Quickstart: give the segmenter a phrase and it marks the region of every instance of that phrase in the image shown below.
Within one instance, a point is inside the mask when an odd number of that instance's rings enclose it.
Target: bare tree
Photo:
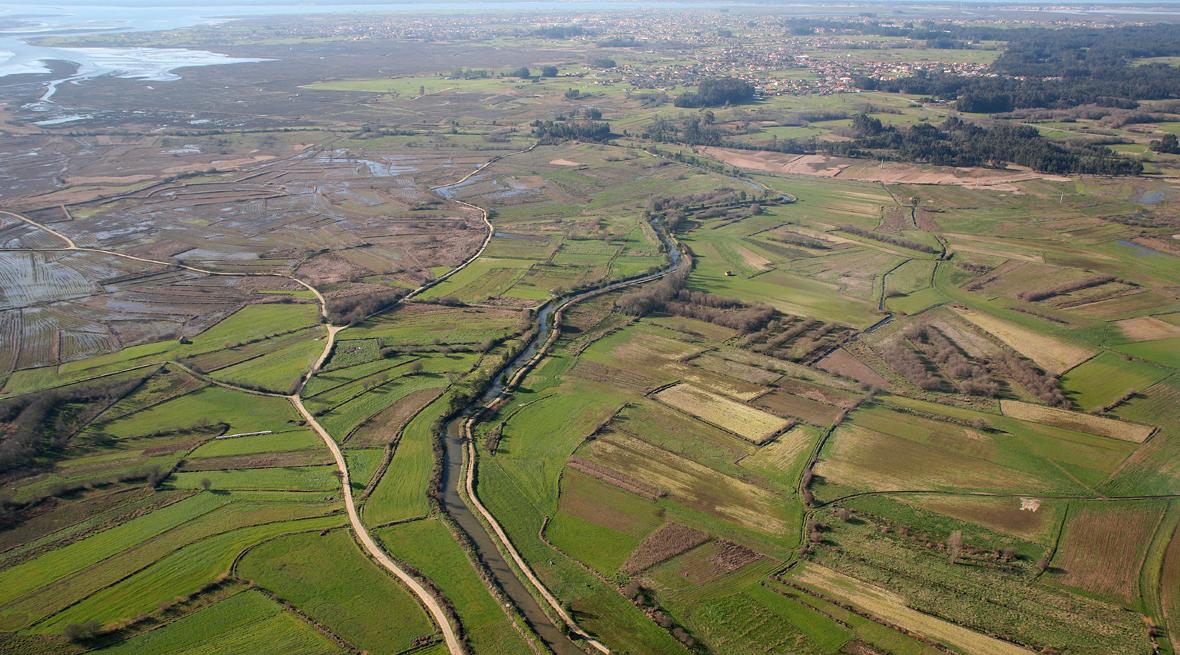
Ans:
[[[951,563],[957,563],[963,548],[963,536],[961,530],[954,530],[947,539],[947,545],[948,555]]]

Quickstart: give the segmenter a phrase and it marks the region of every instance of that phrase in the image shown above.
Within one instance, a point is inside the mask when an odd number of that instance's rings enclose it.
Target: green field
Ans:
[[[1106,13],[1083,24],[1061,13],[964,12],[931,4],[815,11],[768,6],[634,11],[584,6],[575,16],[456,6],[407,15],[275,15],[156,31],[107,7],[114,29],[71,35],[49,19],[38,45],[145,57],[159,47],[254,57],[132,81],[75,75],[47,103],[7,103],[0,154],[0,654],[159,653],[501,655],[606,651],[634,655],[1030,655],[1180,655],[1180,199],[1171,135],[1180,134],[1180,50],[1159,15]],[[471,471],[475,497],[457,506],[442,482]],[[494,548],[458,529],[475,523],[490,532]]]

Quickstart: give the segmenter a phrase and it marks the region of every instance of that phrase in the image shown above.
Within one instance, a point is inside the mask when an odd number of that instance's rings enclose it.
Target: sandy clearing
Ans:
[[[1180,327],[1150,316],[1145,316],[1118,321],[1115,323],[1128,338],[1137,341],[1148,341],[1169,338],[1180,335]]]
[[[1155,429],[1155,427],[1056,408],[1047,407],[1021,401],[1004,399],[1000,401],[1001,411],[1004,415],[1019,419],[1136,443],[1141,443],[1147,439]]]
[[[1032,360],[1047,371],[1059,375],[1093,356],[1094,351],[1088,348],[1063,342],[1055,338],[1040,334],[1017,324],[961,306],[952,307],[956,313]]]
[[[943,167],[893,162],[878,162],[822,155],[788,155],[776,152],[735,150],[710,146],[699,148],[699,152],[736,167],[772,173],[806,175],[893,184],[932,185],[950,185],[1010,192],[1020,192],[1018,183],[1033,180],[1069,181],[1064,177],[1038,173],[1030,170],[1010,169],[992,169],[977,167]]]
[[[907,607],[903,598],[882,588],[871,585],[823,566],[809,563],[794,575],[793,579],[803,584],[817,588],[826,594],[853,605],[889,623],[924,636],[953,646],[973,655],[1031,655],[1034,651],[985,635]]]
[[[70,185],[83,185],[104,184],[121,185],[137,183],[155,179],[154,175],[140,174],[139,175],[117,176],[86,176],[70,177],[66,178],[66,183]]]
[[[769,259],[747,248],[740,246],[735,246],[735,252],[739,255],[746,266],[758,271],[764,271],[769,269],[773,262]]]
[[[574,161],[566,159],[554,159],[549,162],[550,165],[569,167],[577,167],[584,165],[579,162]]]

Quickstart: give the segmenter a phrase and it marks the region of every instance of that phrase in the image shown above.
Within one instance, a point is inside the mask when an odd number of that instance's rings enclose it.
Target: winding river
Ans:
[[[553,621],[506,560],[495,540],[464,499],[465,481],[464,466],[467,448],[466,427],[473,416],[475,421],[489,405],[511,393],[514,381],[519,382],[519,376],[531,369],[547,351],[560,327],[560,312],[571,305],[614,290],[655,280],[674,270],[682,262],[682,253],[677,243],[662,226],[652,223],[669,258],[667,264],[658,271],[615,282],[597,289],[575,293],[551,300],[541,307],[535,316],[536,326],[533,336],[524,349],[494,377],[479,399],[448,424],[446,430],[442,482],[442,507],[467,535],[481,560],[539,637],[558,655],[584,653],[567,635],[565,629]]]

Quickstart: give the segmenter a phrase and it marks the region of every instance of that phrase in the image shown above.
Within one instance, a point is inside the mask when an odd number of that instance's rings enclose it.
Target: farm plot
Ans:
[[[844,409],[830,404],[790,393],[780,389],[776,389],[770,393],[762,396],[752,403],[756,406],[780,416],[793,417],[813,425],[822,426],[830,425],[843,413]]]
[[[1129,341],[1151,341],[1180,336],[1180,326],[1173,324],[1152,316],[1144,316],[1116,321],[1115,324]]]
[[[970,524],[943,520],[909,510],[899,512],[881,498],[870,498],[857,505],[857,522],[832,521],[824,543],[815,549],[813,562],[845,576],[843,589],[875,588],[888,592],[890,602],[868,608],[872,613],[885,612],[887,606],[934,616],[961,629],[1005,639],[1036,653],[1044,647],[1094,655],[1111,652],[1143,654],[1150,652],[1149,640],[1138,617],[1109,602],[1073,594],[1057,585],[1030,584],[1029,579],[1037,572],[1033,562],[1048,550],[1044,546],[1028,544],[1016,538],[995,535]],[[952,563],[945,544],[948,534],[960,530],[964,545]],[[1005,561],[1002,554],[1005,547],[1017,554]],[[977,652],[969,643],[956,644],[970,652]],[[951,635],[928,635],[942,641]],[[888,621],[909,629],[907,622]]]
[[[800,425],[793,428],[773,441],[760,447],[757,451],[737,461],[741,467],[759,474],[775,482],[784,489],[789,489],[793,492],[801,474],[811,448],[819,437],[819,430],[808,426]]]
[[[879,388],[887,388],[889,384],[888,380],[867,364],[844,348],[838,348],[831,353],[817,362],[817,366],[822,370],[871,386]]]
[[[322,516],[336,510],[333,503],[318,502],[296,503],[290,498],[273,497],[269,500],[252,500],[238,499],[136,544],[128,544],[124,549],[81,570],[38,588],[5,607],[6,618],[13,625],[36,625],[43,620],[80,602],[152,563],[159,561],[179,549],[199,543],[203,540],[232,530],[302,518]]]
[[[371,318],[344,333],[348,339],[376,339],[382,344],[398,348],[436,344],[478,344],[487,339],[497,339],[514,330],[519,324],[519,313],[515,311],[482,307],[451,307],[420,302],[413,302],[400,306],[397,310]]]
[[[250,550],[237,565],[238,574],[283,598],[358,648],[373,652],[400,652],[414,644],[416,639],[433,635],[435,630],[423,611],[405,588],[362,554],[347,530],[332,530],[326,534],[306,533],[283,536],[269,541]]]
[[[134,655],[148,652],[160,655],[199,655],[210,653],[250,652],[259,655],[328,655],[345,652],[316,629],[258,591],[242,591],[226,599],[153,630],[102,650],[113,655]]]
[[[140,542],[149,539],[228,503],[229,499],[208,494],[200,494],[186,499],[109,529],[0,572],[0,603],[6,604],[21,596],[62,577],[72,574]]]
[[[429,578],[447,600],[455,607],[464,631],[474,652],[492,655],[528,655],[532,651],[507,617],[507,609],[500,606],[472,567],[466,554],[443,523],[435,518],[396,525],[376,531],[381,541],[394,557],[404,561]]]
[[[770,655],[789,652],[811,655],[832,655],[839,652],[852,636],[845,627],[784,594],[777,593],[758,581],[768,570],[770,563],[753,551],[727,541],[714,541],[698,547],[650,570],[644,577],[659,593],[659,601],[714,651],[747,655]]]
[[[190,429],[196,427],[224,424],[226,435],[269,430],[280,433],[291,428],[300,420],[293,407],[285,399],[254,395],[210,385],[187,394],[124,416],[104,425],[104,430],[114,436],[123,438]]]
[[[705,542],[708,538],[708,533],[675,523],[666,523],[646,537],[629,556],[623,568],[628,574],[634,574],[681,554]]]
[[[324,492],[336,490],[339,486],[335,466],[290,466],[271,468],[247,468],[220,470],[208,470],[181,472],[174,474],[166,483],[179,489],[196,489],[204,487],[206,480],[210,482],[212,488],[226,490],[318,491]]]
[[[557,512],[546,527],[545,535],[555,546],[605,575],[613,575],[625,564],[634,548],[653,530],[659,526],[659,507],[649,499],[600,481],[571,465],[563,472]]]
[[[130,618],[156,610],[163,603],[170,602],[178,596],[195,592],[227,572],[238,555],[252,546],[284,533],[307,531],[319,531],[339,526],[347,521],[342,515],[270,523],[233,530],[205,538],[183,547],[112,585],[103,589],[36,626],[36,632],[47,634],[59,633],[66,625],[93,620],[107,622]]]
[[[256,388],[278,393],[291,393],[304,374],[312,365],[323,350],[322,338],[318,330],[298,333],[298,340],[285,347],[219,370],[214,373],[213,378],[249,388]]]
[[[360,448],[387,444],[396,439],[408,422],[443,393],[442,387],[427,387],[410,393],[400,398],[379,413],[362,422],[348,437],[345,442],[348,448]]]
[[[1166,339],[1151,341],[1144,341],[1119,345],[1114,349],[1126,354],[1154,362],[1173,369],[1180,369],[1180,336]]]
[[[791,421],[783,419],[763,411],[688,384],[679,384],[657,393],[654,397],[663,403],[744,438],[756,444],[765,442],[790,427]]]
[[[788,509],[780,506],[777,495],[765,489],[716,471],[693,461],[662,450],[628,435],[616,433],[607,433],[588,443],[578,454],[632,478],[666,491],[669,495],[691,507],[707,511],[750,530],[780,536],[786,528],[786,516]]]
[[[1062,377],[1062,385],[1065,390],[1075,395],[1076,402],[1086,411],[1091,411],[1112,405],[1132,394],[1140,392],[1170,375],[1172,371],[1147,361],[1133,359],[1107,351],[1096,356],[1074,368]]]
[[[434,465],[433,438],[433,423],[445,413],[448,396],[444,394],[425,407],[405,425],[389,466],[364,504],[362,514],[366,522],[377,525],[426,515],[430,510],[428,491],[430,476]]]

